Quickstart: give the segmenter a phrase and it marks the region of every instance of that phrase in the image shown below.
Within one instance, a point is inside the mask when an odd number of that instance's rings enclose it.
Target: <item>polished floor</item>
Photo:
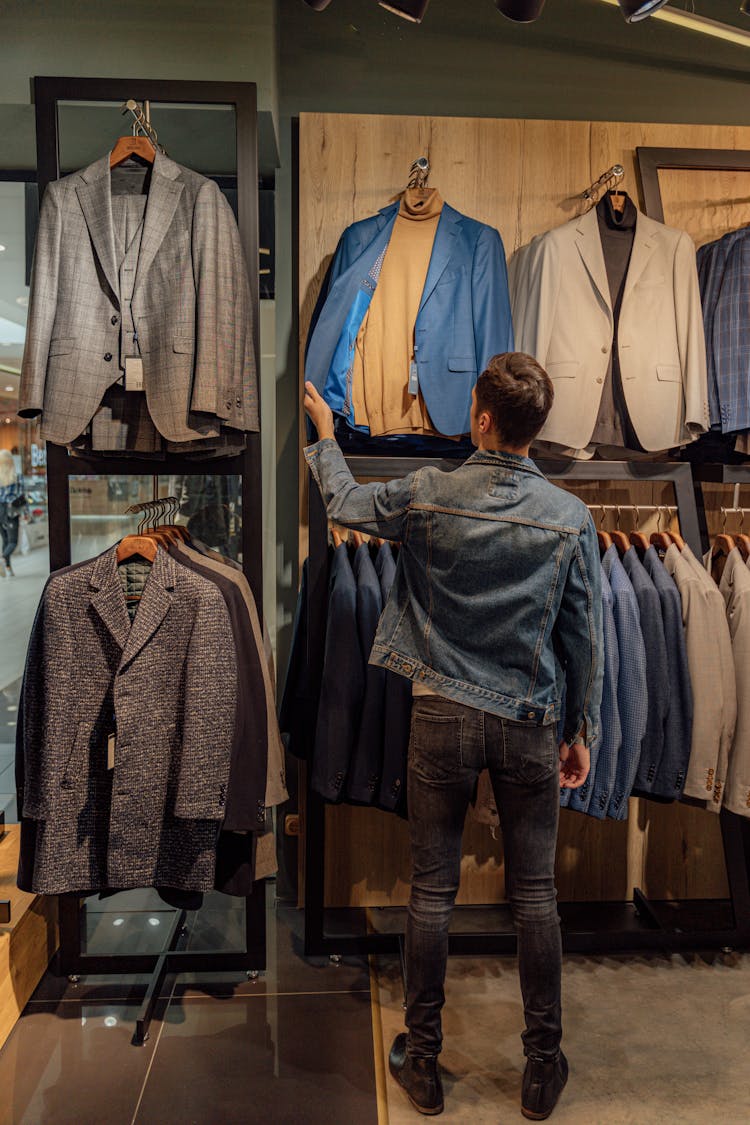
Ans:
[[[240,974],[166,978],[147,1043],[138,1048],[131,1041],[146,978],[87,977],[74,984],[48,972],[0,1055],[0,1125],[347,1125],[405,1125],[420,1120],[387,1072],[388,1047],[403,1026],[402,987],[397,960],[307,959],[302,955],[302,913],[275,903],[273,883],[268,887],[268,969],[255,982]],[[750,1119],[750,955],[719,954],[703,957],[567,957],[565,965],[565,1045],[571,1061],[571,1078],[553,1120],[578,1125],[745,1125]],[[448,973],[443,1066],[446,1101],[443,1122],[467,1125],[520,1121],[519,1096],[523,1062],[519,1037],[523,1018],[513,958],[452,958]],[[89,952],[159,949],[171,913],[152,891],[91,902],[87,931]],[[194,948],[230,947],[242,929],[237,903],[214,896],[200,913],[189,915],[189,941]]]

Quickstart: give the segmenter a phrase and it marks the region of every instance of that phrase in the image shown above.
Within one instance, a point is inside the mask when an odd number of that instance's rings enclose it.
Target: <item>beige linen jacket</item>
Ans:
[[[618,323],[619,356],[625,400],[636,433],[645,451],[658,451],[691,442],[709,427],[705,342],[694,245],[689,235],[654,221],[638,212],[633,246]],[[516,349],[534,355],[553,379],[556,400],[538,439],[580,450],[587,446],[594,430],[613,345],[614,320],[596,210],[538,237],[515,256],[509,272]]]
[[[731,812],[750,818],[750,570],[736,547],[730,552],[718,587],[724,598],[731,637],[735,671],[737,695],[737,722],[730,756],[727,780],[724,796],[724,804]]]

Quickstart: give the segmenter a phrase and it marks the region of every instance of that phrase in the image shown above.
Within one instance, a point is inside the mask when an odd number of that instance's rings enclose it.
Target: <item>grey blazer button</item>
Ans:
[[[226,407],[227,409],[231,409],[232,405],[232,401],[231,399],[226,401]]]
[[[111,352],[106,352],[103,357],[104,361],[109,362],[111,361],[113,357]]]
[[[116,315],[112,315],[111,319],[111,323],[114,327],[118,322],[118,316]]]
[[[236,405],[238,408],[241,407],[241,398],[239,397],[237,397],[236,401]]]

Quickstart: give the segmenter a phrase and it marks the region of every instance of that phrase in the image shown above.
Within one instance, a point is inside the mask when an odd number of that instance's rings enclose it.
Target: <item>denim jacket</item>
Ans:
[[[322,492],[329,517],[340,524],[401,543],[396,578],[378,628],[370,660],[457,701],[517,721],[540,725],[560,719],[563,677],[567,691],[564,733],[566,741],[583,734],[589,746],[598,737],[603,673],[601,570],[596,532],[587,508],[579,499],[551,484],[530,459],[501,452],[477,451],[454,472],[425,466],[409,476],[382,483],[357,484],[336,441],[327,438],[305,449],[306,459]]]

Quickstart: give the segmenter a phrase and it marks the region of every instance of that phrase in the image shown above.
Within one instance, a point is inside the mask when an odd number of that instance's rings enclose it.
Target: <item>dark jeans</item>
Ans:
[[[525,1012],[524,1054],[542,1058],[555,1058],[561,1041],[561,939],[554,881],[554,866],[559,815],[559,764],[555,726],[524,725],[438,697],[416,697],[413,704],[408,774],[408,804],[413,873],[406,933],[408,1051],[415,1056],[436,1056],[442,1045],[441,1025],[450,917],[459,885],[462,836],[466,814],[480,770],[489,768],[503,835],[507,892],[517,933],[520,980]]]
[[[13,517],[9,516],[4,512],[0,512],[0,537],[2,540],[2,555],[5,562],[9,562],[11,556],[17,547],[19,534],[19,516]]]

